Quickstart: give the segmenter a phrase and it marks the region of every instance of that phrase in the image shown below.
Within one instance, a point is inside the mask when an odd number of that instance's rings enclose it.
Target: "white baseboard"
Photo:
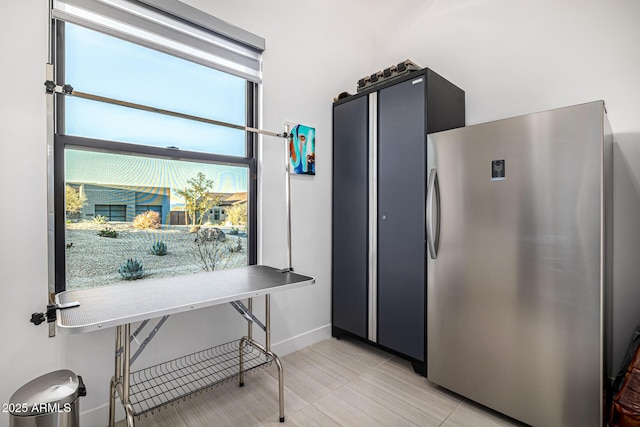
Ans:
[[[279,342],[271,344],[272,349],[275,354],[281,357],[294,352],[331,337],[331,324],[329,324],[318,328]]]
[[[81,411],[80,416],[80,426],[108,426],[109,414],[109,403],[104,404],[85,411]],[[118,404],[117,400],[116,409],[116,417],[115,415],[116,422],[125,418],[125,414],[122,405]],[[82,400],[80,400],[80,405],[82,405]]]
[[[331,337],[331,324],[329,324],[318,328],[279,342],[272,344],[272,350],[279,358]],[[109,410],[109,405],[106,403],[90,409],[80,412],[80,425],[87,426],[105,426],[108,424]],[[116,420],[122,420],[125,416],[122,405],[116,403]],[[82,406],[82,399],[80,403]]]

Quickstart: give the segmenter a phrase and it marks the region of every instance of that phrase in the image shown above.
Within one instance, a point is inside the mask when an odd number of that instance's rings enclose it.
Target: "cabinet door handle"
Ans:
[[[429,176],[426,201],[426,229],[428,249],[431,259],[436,259],[439,245],[440,225],[440,199],[438,178],[436,169],[431,169]],[[434,208],[435,210],[435,222],[434,219]]]

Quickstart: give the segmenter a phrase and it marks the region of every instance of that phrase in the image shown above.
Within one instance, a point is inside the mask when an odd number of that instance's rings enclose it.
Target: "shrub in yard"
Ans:
[[[99,237],[117,238],[118,234],[117,231],[110,227],[108,227],[101,229],[98,233]]]
[[[92,222],[96,223],[97,224],[106,224],[108,219],[106,216],[98,215],[97,215],[92,218]]]
[[[198,231],[199,238],[203,238],[207,240],[213,240],[226,241],[226,234],[221,229],[214,227],[208,227],[202,229]]]
[[[138,215],[133,219],[132,226],[138,229],[155,229],[160,228],[161,224],[160,217],[160,213],[153,211],[147,211]]]
[[[144,272],[143,268],[142,261],[135,259],[128,259],[125,263],[120,265],[118,271],[124,280],[134,280],[142,278],[144,276]]]
[[[155,241],[151,249],[151,254],[159,256],[163,256],[167,254],[167,245],[162,241]]]
[[[239,231],[237,227],[232,227],[230,231],[229,232],[230,235],[238,235],[239,233]]]
[[[212,228],[210,229],[203,229],[198,231],[194,240],[194,246],[189,252],[194,263],[199,266],[205,271],[211,271],[224,269],[229,261],[231,253],[229,245],[220,238],[222,231],[217,229]]]
[[[233,241],[228,241],[229,251],[232,253],[238,253],[242,251],[243,249],[242,240],[240,237],[236,237]]]

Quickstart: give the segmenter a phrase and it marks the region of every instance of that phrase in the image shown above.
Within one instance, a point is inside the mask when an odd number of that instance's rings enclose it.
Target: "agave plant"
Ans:
[[[128,259],[125,263],[120,265],[118,271],[124,280],[134,280],[142,278],[144,276],[144,272],[143,268],[142,261],[135,259]]]
[[[162,241],[155,241],[150,251],[152,255],[163,256],[167,254],[167,245]]]

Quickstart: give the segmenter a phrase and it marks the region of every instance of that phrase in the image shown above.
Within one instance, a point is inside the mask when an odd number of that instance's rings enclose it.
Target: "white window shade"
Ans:
[[[80,25],[213,68],[238,76],[257,83],[261,83],[261,54],[264,49],[264,39],[236,27],[175,0],[53,0],[53,18]]]

